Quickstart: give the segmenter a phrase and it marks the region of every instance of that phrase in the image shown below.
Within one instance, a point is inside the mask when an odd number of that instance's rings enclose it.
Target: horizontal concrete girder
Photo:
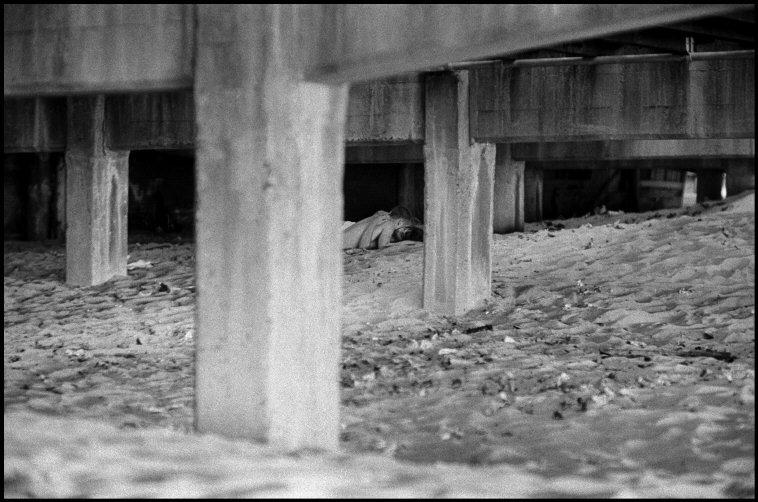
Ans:
[[[346,134],[346,141],[351,144],[355,144],[367,141],[405,142],[424,141],[423,84],[421,75],[411,75],[406,77],[358,83],[350,86],[347,115]]]
[[[326,82],[363,81],[431,67],[456,61],[513,53],[526,49],[544,47],[559,43],[596,37],[636,29],[750,8],[744,4],[459,4],[401,4],[371,5],[362,4],[332,6],[338,22],[332,37],[313,45],[306,78]]]
[[[692,140],[671,139],[667,140],[592,141],[580,142],[564,142],[516,143],[512,144],[512,155],[515,160],[534,161],[602,160],[666,159],[681,158],[750,158],[755,156],[755,139],[702,139]]]
[[[747,4],[497,4],[489,5],[461,4],[317,5],[296,5],[299,36],[308,41],[297,55],[307,79],[329,83],[370,80],[427,68],[459,60],[497,55],[668,23],[749,8]],[[194,5],[170,4],[159,5],[113,4],[89,5],[4,5],[4,96],[187,89],[192,86],[195,61],[195,24],[199,15]]]
[[[161,90],[191,88],[194,74],[195,20],[195,6],[178,4],[89,4],[83,5],[61,4],[4,4],[4,96],[13,96]]]
[[[471,72],[472,100],[471,135],[475,140],[501,143],[559,141],[719,138],[755,138],[755,55],[751,53],[738,58],[624,63],[602,63],[594,65],[541,66],[519,67],[499,64],[480,67]]]

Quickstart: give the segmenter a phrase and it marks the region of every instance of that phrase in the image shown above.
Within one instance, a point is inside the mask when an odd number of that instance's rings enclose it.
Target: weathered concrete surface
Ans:
[[[301,49],[300,10],[292,6],[260,5],[212,6],[198,6],[198,61],[195,85],[197,124],[197,182],[198,204],[196,226],[198,288],[195,425],[201,431],[261,440],[286,449],[309,447],[336,449],[339,431],[338,373],[342,268],[341,253],[342,190],[344,125],[348,94],[347,87],[302,82],[296,56]]]
[[[543,173],[542,169],[531,167],[526,164],[524,174],[524,218],[525,222],[532,222],[541,221],[543,217]]]
[[[108,142],[111,149],[182,149],[193,148],[195,143],[195,113],[192,91],[176,91],[172,92],[151,93],[107,96],[106,101],[106,117],[109,133]]]
[[[743,191],[755,188],[755,158],[750,159],[729,159],[726,163],[727,171],[726,186],[728,196],[735,195]]]
[[[66,98],[16,98],[4,99],[4,153],[55,151],[61,151],[65,150],[66,132]]]
[[[29,96],[47,94],[177,89],[191,87],[194,62],[194,6],[178,4],[100,4],[82,5],[60,4],[5,4],[4,9],[4,95]]]
[[[601,160],[650,159],[695,158],[755,158],[755,138],[745,139],[688,139],[608,141],[562,142],[517,143],[512,144],[513,159],[531,161]]]
[[[423,83],[419,75],[412,75],[385,80],[357,83],[350,86],[345,137],[348,143],[404,141],[402,142],[424,141],[423,104]]]
[[[352,145],[348,143],[345,150],[345,164],[390,164],[424,163],[423,143],[395,144],[390,144],[384,145],[378,144],[358,146]]]
[[[322,81],[337,82],[375,79],[456,61],[479,58],[575,40],[579,40],[622,31],[740,9],[749,9],[750,5],[614,4],[471,4],[351,5],[329,5],[322,9],[312,8],[312,26],[324,25],[324,36],[311,41],[307,57],[309,77]]]
[[[755,138],[755,61],[753,57],[683,62],[608,63],[589,65],[539,67],[487,66],[472,70],[472,99],[471,136],[478,141],[510,142],[638,139]]]
[[[298,29],[303,35],[303,47],[293,56],[306,72],[308,79],[336,82],[377,79],[459,60],[483,57],[665,23],[747,8],[745,4],[665,5],[566,5],[560,4],[432,5],[311,5],[296,6],[301,23]],[[191,87],[194,64],[195,24],[201,16],[194,5],[171,4],[157,5],[4,5],[4,95],[34,95],[50,93],[95,92],[116,92],[128,90],[164,90]]]
[[[100,95],[95,97],[77,98],[68,98],[68,144],[65,158],[66,168],[66,281],[74,285],[95,285],[106,281],[115,275],[126,275],[127,255],[128,178],[128,152],[110,150],[105,146],[104,117],[105,97]]]
[[[516,231],[522,231],[524,227],[524,191],[525,177],[524,172],[525,162],[513,160],[510,150],[510,144],[499,144],[497,148],[495,168],[493,209],[493,227],[494,233],[503,234]]]
[[[468,72],[460,72],[428,75],[426,79],[425,204],[424,271],[423,304],[427,310],[459,315],[491,295],[492,206],[495,162],[495,145],[471,143],[469,139],[468,101],[469,81]]]

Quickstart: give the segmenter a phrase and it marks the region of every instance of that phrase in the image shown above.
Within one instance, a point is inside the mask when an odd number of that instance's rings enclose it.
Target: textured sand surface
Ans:
[[[64,285],[63,246],[14,242],[4,244],[4,496],[498,496],[569,496],[754,497],[754,448],[755,224],[753,192],[716,203],[654,213],[608,215],[527,225],[527,232],[496,236],[493,251],[493,297],[471,312],[459,317],[434,316],[420,309],[423,243],[402,242],[379,251],[349,250],[345,254],[342,369],[342,453],[283,455],[261,445],[191,433],[194,331],[194,246],[184,243],[156,242],[130,245],[130,275],[89,289]]]

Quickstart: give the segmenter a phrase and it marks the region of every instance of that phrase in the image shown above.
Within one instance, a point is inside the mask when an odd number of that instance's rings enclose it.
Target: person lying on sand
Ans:
[[[366,249],[380,249],[386,247],[389,243],[405,240],[423,240],[423,227],[417,218],[412,217],[408,209],[401,206],[397,206],[388,212],[380,210],[373,215],[355,223],[343,230],[343,249],[361,248]]]

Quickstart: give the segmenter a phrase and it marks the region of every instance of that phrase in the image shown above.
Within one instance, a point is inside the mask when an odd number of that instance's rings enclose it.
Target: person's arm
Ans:
[[[377,248],[381,249],[388,246],[392,241],[392,237],[396,227],[396,223],[392,218],[382,224],[380,228],[380,232],[378,238]]]
[[[388,213],[383,211],[375,213],[367,223],[366,227],[361,236],[358,246],[359,248],[368,249],[372,249],[372,244],[378,237],[381,230],[381,226],[388,218]]]

